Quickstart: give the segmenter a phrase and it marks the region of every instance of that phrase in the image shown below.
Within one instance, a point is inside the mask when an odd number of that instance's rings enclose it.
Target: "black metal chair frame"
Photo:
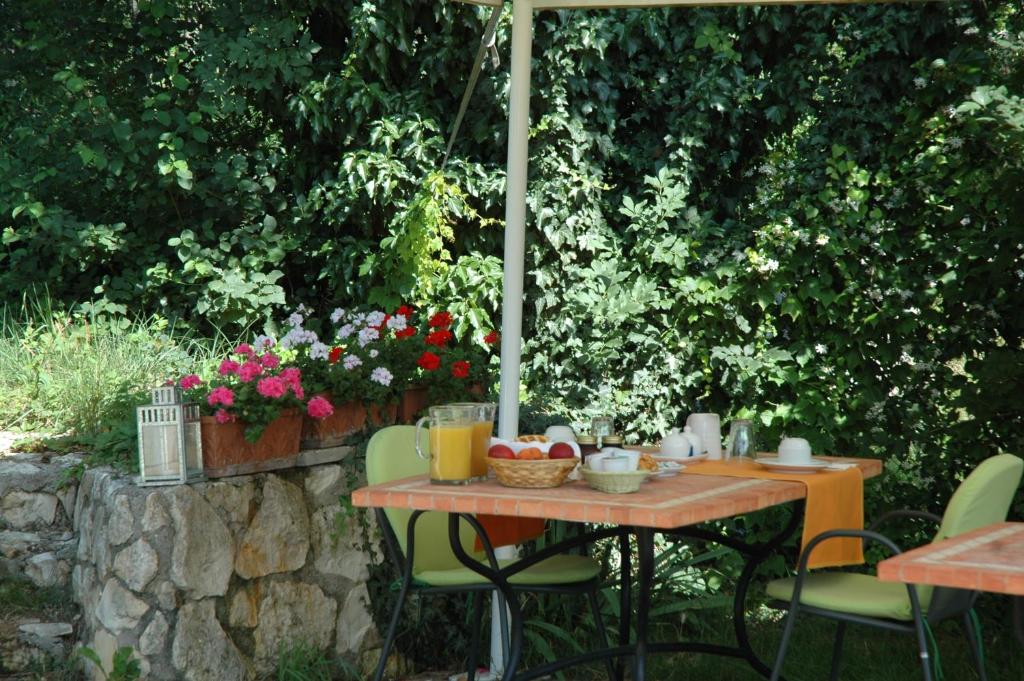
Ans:
[[[918,518],[940,524],[942,520],[938,515],[922,511],[896,510],[881,515],[867,530],[833,530],[824,532],[813,538],[803,550],[800,560],[790,602],[772,601],[768,605],[789,610],[770,681],[779,680],[798,611],[836,620],[838,625],[831,661],[829,681],[837,681],[846,623],[861,624],[898,632],[916,635],[925,681],[932,681],[926,626],[937,623],[952,616],[961,615],[963,625],[981,681],[987,681],[983,658],[978,642],[978,634],[970,613],[979,592],[943,587],[934,587],[927,615],[923,617],[916,586],[908,584],[907,589],[911,606],[912,622],[864,616],[815,607],[800,603],[800,597],[808,570],[809,556],[818,544],[836,537],[861,538],[865,543],[874,542],[882,545],[894,555],[902,553],[901,549],[889,538],[874,530],[893,518]]]
[[[478,662],[483,611],[483,593],[494,591],[499,600],[500,620],[507,678],[514,677],[521,647],[522,625],[521,611],[515,596],[521,592],[585,595],[604,648],[608,648],[607,632],[602,619],[597,594],[602,582],[597,578],[572,584],[511,584],[508,578],[546,559],[575,548],[582,548],[593,541],[621,534],[621,529],[615,528],[582,534],[541,550],[504,568],[500,566],[486,532],[474,515],[449,513],[449,534],[452,550],[463,564],[487,578],[489,582],[444,586],[413,584],[413,572],[416,523],[425,511],[414,511],[408,521],[405,554],[401,551],[394,531],[383,509],[375,508],[375,514],[382,533],[388,558],[401,574],[399,593],[386,633],[381,655],[373,679],[382,681],[389,656],[395,640],[403,606],[410,590],[420,594],[471,593],[471,638],[466,680],[475,681]],[[484,549],[486,565],[466,554],[461,544],[458,521],[460,517],[472,526]],[[606,658],[609,680],[615,678],[616,670]],[[506,608],[512,615],[512,638],[509,637],[509,624],[505,616]],[[593,660],[593,654],[581,656]]]

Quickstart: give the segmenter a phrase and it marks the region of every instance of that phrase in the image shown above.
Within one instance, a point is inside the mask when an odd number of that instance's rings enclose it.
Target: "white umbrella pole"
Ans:
[[[522,315],[525,256],[526,202],[528,155],[530,80],[533,13],[532,0],[514,0],[511,48],[511,70],[504,255],[504,269],[498,434],[500,438],[511,439],[518,435],[520,368],[522,337]],[[493,676],[500,676],[504,670],[504,663],[499,618],[503,614],[495,597],[492,601],[490,671]],[[498,558],[515,558],[516,547],[501,547],[495,551]]]
[[[498,436],[512,440],[518,433],[520,371],[525,243],[531,53],[533,8],[531,0],[514,0],[511,49],[511,67],[504,254],[504,269]]]

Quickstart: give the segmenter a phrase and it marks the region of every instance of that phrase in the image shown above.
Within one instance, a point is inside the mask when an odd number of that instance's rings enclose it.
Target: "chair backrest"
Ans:
[[[1004,454],[991,457],[979,464],[958,487],[948,504],[939,529],[933,541],[940,541],[990,524],[1005,521],[1024,472],[1024,460],[1012,455]],[[928,621],[934,624],[948,617],[960,614],[972,607],[976,594],[968,590],[939,587],[922,586],[917,587],[921,603],[926,605]]]
[[[988,458],[976,467],[959,486],[948,503],[941,525],[935,539],[937,541],[955,536],[993,523],[1005,521],[1024,472],[1024,459],[1008,454],[1002,454]]]
[[[375,433],[368,444],[366,459],[367,480],[369,484],[380,484],[407,477],[428,473],[428,462],[418,456],[415,447],[415,426],[389,426]],[[427,570],[439,570],[463,567],[450,548],[448,536],[448,513],[429,512],[424,514],[417,520],[415,539],[414,574]],[[406,509],[386,508],[385,514],[403,557],[406,557],[407,530],[412,511]],[[474,554],[475,533],[467,523],[461,523],[460,536],[467,553]],[[427,452],[428,442],[424,429],[420,447]]]

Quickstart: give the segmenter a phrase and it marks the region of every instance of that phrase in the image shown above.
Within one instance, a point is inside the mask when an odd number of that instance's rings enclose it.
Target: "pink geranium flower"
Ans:
[[[261,375],[263,372],[262,366],[257,362],[252,360],[248,360],[238,369],[238,376],[241,381],[247,383],[252,381]]]
[[[284,396],[290,387],[287,381],[278,376],[273,376],[260,379],[257,385],[257,391],[261,396],[274,399]]]
[[[260,362],[263,367],[269,369],[276,369],[280,364],[280,358],[272,353],[267,353],[260,357]]]
[[[284,380],[292,387],[293,391],[297,389],[301,389],[301,371],[295,367],[287,367],[280,372],[279,376]]]
[[[221,362],[218,371],[220,375],[225,376],[233,374],[237,374],[240,367],[239,363],[230,359],[226,359]]]
[[[327,399],[317,396],[311,399],[307,405],[307,412],[310,417],[316,419],[322,419],[334,414],[334,408]]]
[[[180,380],[180,387],[185,390],[188,390],[198,386],[202,383],[200,377],[194,374],[190,374],[182,377]]]
[[[222,424],[234,421],[234,417],[224,409],[222,408],[216,411],[214,415],[216,422]]]
[[[241,343],[232,351],[236,354],[250,356],[254,354],[253,348],[249,344]]]
[[[207,399],[210,406],[222,405],[226,407],[231,407],[234,403],[234,392],[225,386],[219,386],[210,391]]]
[[[301,385],[292,386],[292,391],[296,398],[300,400],[304,399],[304,391]]]

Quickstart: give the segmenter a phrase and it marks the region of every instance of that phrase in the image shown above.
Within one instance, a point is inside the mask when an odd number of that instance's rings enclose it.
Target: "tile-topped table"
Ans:
[[[882,561],[878,566],[878,578],[887,581],[949,587],[1014,595],[1018,597],[1015,604],[1017,634],[1024,646],[1024,626],[1022,622],[1022,598],[1024,594],[1024,523],[1004,522],[986,526],[943,541],[923,546]]]
[[[473,514],[487,514],[541,518],[568,521],[671,529],[734,516],[801,499],[806,495],[805,485],[796,482],[699,475],[688,475],[684,472],[679,475],[650,482],[633,494],[611,495],[590,488],[581,479],[552,489],[526,489],[505,487],[493,480],[462,486],[434,486],[424,474],[383,484],[365,487],[352,493],[352,504],[365,507],[385,507]],[[881,460],[821,456],[839,462],[857,463],[866,479],[882,473]]]
[[[744,618],[746,590],[756,568],[793,534],[803,514],[796,508],[787,527],[772,539],[755,545],[694,526],[790,502],[800,502],[806,497],[806,486],[801,482],[688,474],[685,470],[677,476],[652,480],[634,494],[612,495],[593,490],[581,480],[550,489],[506,488],[493,479],[464,486],[433,486],[425,474],[358,489],[351,496],[354,506],[448,512],[452,549],[457,553],[459,518],[485,514],[526,517],[623,526],[636,538],[638,560],[639,594],[635,643],[629,641],[630,626],[620,626],[620,647],[604,652],[633,658],[633,679],[643,681],[648,652],[696,651],[745,659],[759,672],[766,676],[771,672],[750,647]],[[734,548],[747,556],[747,565],[737,585],[734,608],[738,647],[693,642],[659,643],[647,642],[647,619],[654,560],[654,532],[715,542]],[[522,638],[513,632],[522,625],[514,594],[499,572],[489,577],[506,597],[512,616],[513,642]],[[821,457],[858,465],[866,479],[882,473],[882,461],[862,458]],[[621,612],[630,613],[630,557],[627,543],[622,568]],[[506,675],[514,679],[535,679],[543,670],[531,670],[516,675],[519,652],[513,644]],[[546,670],[546,674],[573,663],[574,657]],[[473,561],[467,556],[458,556],[467,566]]]

